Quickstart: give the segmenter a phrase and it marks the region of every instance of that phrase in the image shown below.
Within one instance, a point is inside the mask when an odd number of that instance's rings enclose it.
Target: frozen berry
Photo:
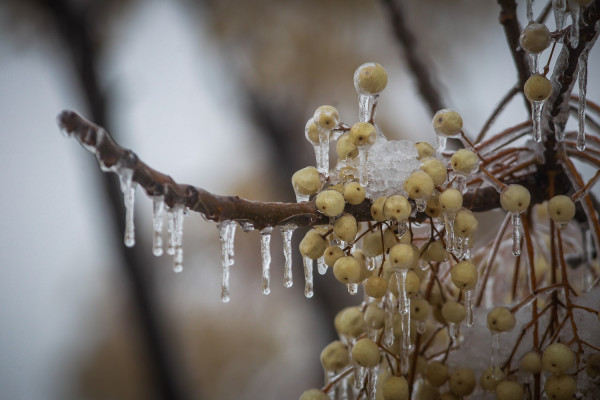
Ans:
[[[444,245],[442,244],[441,240],[436,240],[438,241],[430,242],[425,244],[425,249],[421,248],[421,258],[426,261],[431,262],[441,262],[445,261],[449,258],[449,254]]]
[[[520,45],[527,53],[537,54],[546,49],[551,44],[551,36],[547,27],[543,24],[534,22],[530,22],[523,30],[520,36]]]
[[[355,158],[358,154],[358,148],[353,144],[352,139],[349,133],[345,133],[339,137],[336,143],[336,151],[339,159],[344,160],[348,158]]]
[[[320,143],[319,130],[312,117],[307,122],[305,128],[305,136],[308,141],[312,144],[316,146]]]
[[[489,329],[493,332],[507,332],[511,331],[515,327],[516,321],[515,316],[511,313],[509,309],[504,307],[496,307],[489,312],[487,318],[487,324]]]
[[[391,376],[385,380],[382,386],[383,400],[409,400],[409,391],[408,384],[406,380],[403,376]]]
[[[384,278],[376,276],[372,276],[365,281],[365,291],[368,296],[375,298],[380,298],[384,296],[387,291],[388,283]]]
[[[451,165],[453,170],[458,173],[466,175],[471,174],[477,171],[479,167],[479,160],[477,156],[473,151],[466,149],[460,149],[453,154],[451,158]]]
[[[318,231],[313,229],[313,230],[308,231],[300,243],[299,246],[300,253],[304,256],[309,258],[315,260],[319,258],[324,255],[325,250],[328,246],[328,242]]]
[[[545,77],[541,75],[535,74],[530,77],[524,84],[524,93],[526,97],[530,102],[537,101],[542,101],[547,99],[550,95],[552,91],[552,85],[550,81]]]
[[[433,385],[437,387],[441,386],[448,380],[449,376],[449,372],[447,366],[441,362],[437,361],[431,361],[427,366],[425,374],[426,379]]]
[[[313,121],[317,127],[320,131],[328,132],[335,128],[339,123],[340,118],[338,112],[336,108],[328,105],[324,105],[319,107],[318,107],[313,116]]]
[[[333,341],[324,348],[321,353],[320,356],[321,363],[324,369],[328,371],[335,371],[340,369],[346,366],[349,362],[349,358],[348,349],[346,345],[340,341]]]
[[[318,210],[325,215],[330,217],[334,217],[342,213],[344,209],[345,205],[345,201],[343,195],[336,191],[328,189],[321,192],[317,194],[316,199],[316,205]]]
[[[526,210],[529,205],[531,197],[528,189],[521,185],[515,184],[511,184],[503,190],[500,196],[500,202],[503,209],[512,213],[520,213]]]
[[[378,230],[367,234],[363,237],[363,244],[362,249],[366,256],[375,257],[383,253],[383,246],[381,234]]]
[[[411,310],[410,317],[415,320],[422,321],[426,320],[429,315],[431,308],[430,304],[425,299],[419,298],[421,299],[415,299],[411,300],[411,306],[410,304]]]
[[[446,189],[440,194],[439,199],[440,204],[444,212],[451,213],[456,212],[462,207],[463,199],[462,193],[458,190],[453,188]]]
[[[461,367],[456,369],[450,377],[449,381],[450,389],[455,395],[460,396],[466,396],[472,393],[475,388],[476,384],[475,376],[473,372],[470,368],[466,367]]]
[[[469,261],[462,261],[453,266],[451,270],[451,279],[455,286],[461,290],[469,290],[474,289],[477,281],[477,270],[474,264]]]
[[[523,399],[524,391],[522,385],[517,382],[513,381],[504,380],[497,385],[495,390],[496,394],[497,400],[516,400]]]
[[[389,256],[390,260],[394,268],[407,269],[411,269],[417,266],[419,258],[419,252],[410,244],[399,243],[390,249]]]
[[[430,175],[423,171],[415,171],[408,177],[404,183],[403,187],[406,192],[411,199],[415,199],[426,198],[432,195],[434,188],[434,184],[433,180]]]
[[[351,283],[356,283],[360,282],[361,272],[361,267],[358,261],[352,256],[345,256],[340,258],[334,263],[333,270],[334,276],[341,282],[346,284]]]
[[[465,307],[461,303],[454,301],[451,301],[444,303],[441,309],[442,316],[447,322],[456,324],[461,323],[465,319],[466,315],[466,311]]]
[[[375,221],[380,222],[385,221],[386,217],[384,213],[384,206],[388,198],[389,197],[383,196],[382,197],[378,197],[373,203],[371,206],[371,215]]]
[[[299,170],[295,172],[292,176],[292,184],[295,192],[302,195],[311,195],[316,193],[320,190],[323,185],[319,173],[315,167],[310,166]]]
[[[571,400],[576,390],[576,382],[573,377],[569,375],[563,374],[565,375],[553,375],[547,378],[545,383],[544,388],[549,400]]]
[[[373,368],[379,364],[380,357],[379,348],[375,342],[368,338],[363,338],[356,342],[352,349],[352,359],[358,364],[363,367],[369,368]]]
[[[540,372],[542,367],[542,363],[541,358],[539,353],[535,351],[530,351],[525,353],[521,359],[519,368],[523,371],[535,374]]]
[[[367,326],[373,329],[378,329],[382,328],[385,324],[385,311],[381,308],[378,307],[376,303],[371,303],[366,309],[364,315],[365,322]]]
[[[561,224],[565,224],[572,220],[575,215],[576,209],[574,202],[572,201],[570,197],[563,195],[558,195],[553,197],[549,200],[548,205],[548,212],[550,216],[555,223]]]
[[[543,351],[542,358],[542,368],[554,374],[560,374],[565,372],[575,364],[575,355],[571,349],[562,343],[552,343]]]
[[[426,204],[425,213],[430,217],[435,218],[439,217],[442,213],[442,208],[439,202],[439,200],[438,196],[433,196],[428,199]]]
[[[365,122],[358,122],[353,125],[350,131],[350,135],[352,142],[355,146],[363,146],[370,145],[374,143],[377,135],[375,128],[371,123]]]
[[[454,226],[454,232],[457,236],[462,237],[468,237],[472,234],[477,231],[478,227],[478,222],[476,218],[470,210],[464,209],[459,210],[455,217]]]
[[[363,64],[357,68],[354,74],[354,83],[356,90],[359,94],[380,94],[385,88],[388,81],[388,76],[386,71],[380,64],[371,62]]]
[[[405,197],[401,195],[392,195],[386,199],[385,203],[383,208],[384,220],[388,219],[389,220],[394,219],[398,221],[403,221],[407,219],[410,215],[412,211],[411,205]],[[372,215],[373,213],[373,207],[372,209]]]
[[[449,109],[442,109],[437,112],[434,116],[432,122],[434,130],[439,134],[450,136],[459,134],[462,129],[463,123],[462,119],[459,113],[453,110]]]
[[[435,158],[430,157],[425,159],[421,160],[421,166],[422,170],[428,174],[433,179],[434,185],[438,186],[443,184],[447,179],[448,175],[446,167],[441,161]]]
[[[365,330],[364,314],[359,307],[347,307],[339,312],[334,319],[334,325],[339,335],[344,336],[356,337],[362,334]]]
[[[409,299],[417,295],[420,289],[420,280],[417,274],[412,271],[408,271],[406,275],[406,282],[403,284],[406,290],[406,294]],[[403,283],[401,274],[396,273],[391,276],[389,282],[388,288],[390,292],[397,296],[399,287],[401,288]],[[400,283],[398,283],[397,277],[400,277]]]
[[[497,386],[505,377],[505,373],[499,367],[495,367],[496,371],[492,367],[488,367],[482,374],[479,381],[482,388],[486,391],[491,392],[495,391]]]
[[[334,232],[337,237],[343,241],[348,242],[353,242],[356,236],[358,230],[358,226],[357,222],[355,218],[352,214],[344,214],[336,219],[333,226]]]
[[[345,185],[343,195],[344,198],[349,204],[356,205],[360,204],[365,199],[366,193],[364,188],[357,182],[350,182]]]
[[[420,160],[430,157],[433,157],[435,154],[435,150],[432,145],[426,142],[418,142],[414,144],[416,148],[418,153],[417,159]]]
[[[325,264],[332,268],[335,263],[335,261],[345,255],[342,249],[338,246],[333,245],[335,246],[330,246],[325,250],[324,255],[324,260]]]

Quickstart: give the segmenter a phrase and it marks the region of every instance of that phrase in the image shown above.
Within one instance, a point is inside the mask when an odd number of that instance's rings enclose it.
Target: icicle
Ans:
[[[174,253],[173,269],[175,273],[180,273],[183,269],[183,229],[184,205],[178,205],[173,208],[174,216],[174,239],[173,243]]]
[[[325,275],[327,271],[328,267],[324,260],[324,256],[321,256],[321,257],[317,259],[317,265],[318,273],[321,275]]]
[[[377,367],[372,367],[374,368],[368,368],[367,371],[367,389],[366,387],[367,400],[376,400],[377,375]]]
[[[532,119],[533,127],[533,137],[536,142],[541,142],[542,138],[541,119],[541,115],[544,101],[533,101],[531,104]]]
[[[313,260],[306,256],[304,256],[303,259],[304,268],[305,284],[305,289],[304,293],[306,298],[312,298],[314,293],[313,290]]]
[[[569,6],[571,14],[572,23],[570,33],[570,43],[573,48],[578,47],[579,43],[579,23],[581,11],[579,4],[576,0],[569,2]]]
[[[353,371],[354,375],[354,386],[356,389],[360,389],[363,387],[364,377],[365,379],[366,368],[362,367],[357,363],[353,361],[353,367],[354,367]]]
[[[492,377],[497,380],[502,379],[501,369],[499,365],[500,361],[499,352],[499,333],[493,331],[492,336],[491,362],[492,372]]]
[[[585,130],[586,108],[587,73],[587,67],[588,51],[586,47],[581,54],[579,60],[579,71],[578,78],[579,94],[578,125],[578,129],[576,146],[579,151],[584,151],[586,146],[585,139]]]
[[[167,255],[175,255],[175,214],[173,209],[167,209],[167,222],[168,238]]]
[[[390,347],[393,343],[394,339],[393,326],[394,306],[391,293],[387,293],[384,298],[385,320],[384,334],[383,341],[384,345]]]
[[[164,202],[164,196],[153,196],[153,244],[152,251],[155,256],[161,256],[163,253],[163,243],[162,234],[163,226]]]
[[[556,29],[558,30],[562,30],[564,26],[565,20],[566,4],[566,0],[553,0],[553,13],[554,13]]]
[[[441,134],[437,134],[436,137],[436,158],[441,159],[442,159],[442,154],[444,151],[446,147],[447,142],[447,138],[446,136]]]
[[[417,321],[416,322],[416,327],[417,333],[422,334],[425,332],[426,328],[426,321],[424,320],[419,320]]]
[[[399,299],[399,311],[401,318],[402,342],[402,347],[407,350],[411,348],[410,333],[410,300],[407,296],[406,287],[407,271],[406,267],[399,270],[401,271],[396,270],[396,279],[398,287]]]
[[[349,400],[349,387],[350,375],[347,375],[347,376],[343,378],[338,387],[338,392],[339,394],[337,400]]]
[[[416,200],[415,198],[416,207],[418,212],[424,212],[426,208],[427,203],[427,199],[425,198],[417,198]]]
[[[324,379],[324,385],[327,386],[331,380],[336,374],[335,371],[324,371],[325,376]],[[336,390],[335,386],[330,388],[330,389],[327,393],[327,398],[330,400],[336,400]]]
[[[119,172],[121,190],[124,195],[124,202],[126,210],[125,232],[124,237],[124,244],[128,247],[133,247],[135,244],[134,210],[135,184],[132,180],[133,176],[133,170],[128,168],[122,168]]]
[[[407,375],[409,371],[409,354],[407,350],[402,349],[400,356],[401,366],[400,364],[401,374],[403,375]]]
[[[230,275],[230,268],[234,263],[234,238],[236,226],[235,221],[221,221],[218,225],[219,234],[221,242],[222,274],[222,281],[221,300],[224,302],[230,302],[230,289],[229,285]]]
[[[532,75],[533,74],[538,74],[539,72],[539,54],[529,53],[528,52],[529,63]]]
[[[470,245],[471,238],[469,237],[465,237],[462,242],[462,246],[463,248],[461,260],[470,260],[471,258],[471,243]]]
[[[452,186],[459,191],[464,194],[466,190],[467,182],[466,176],[462,174],[456,174]]]
[[[348,284],[347,285],[347,289],[349,294],[352,295],[356,295],[358,291],[358,284],[356,283],[350,283]]]
[[[251,222],[245,221],[239,221],[240,227],[241,227],[243,232],[249,232],[253,230],[254,230],[254,226]]]
[[[512,251],[514,256],[519,256],[521,253],[521,217],[520,213],[511,213],[512,223],[512,241],[513,239]]]
[[[315,153],[317,160],[317,168],[318,172],[322,174],[326,177],[329,175],[329,131],[319,131],[319,144],[315,148]]]
[[[445,233],[446,231],[445,238],[446,249],[449,253],[454,251],[454,243],[455,239],[454,234],[454,229],[453,229],[455,217],[456,213],[444,213],[444,217]]]
[[[293,285],[292,270],[292,250],[291,241],[294,230],[298,227],[295,225],[286,225],[281,228],[281,232],[283,240],[283,251],[285,259],[284,274],[284,286],[289,288]]]
[[[295,195],[296,195],[296,199],[297,203],[304,202],[308,202],[310,198],[310,195],[306,195],[302,194],[296,192]]]
[[[369,122],[375,116],[376,106],[378,101],[379,95],[365,94],[359,94],[359,118],[360,122]]]
[[[361,186],[366,187],[368,184],[368,171],[367,169],[369,146],[358,146],[359,156],[359,172],[358,170],[359,178],[359,182]]]
[[[468,327],[472,327],[474,322],[473,315],[473,310],[474,302],[473,304],[474,296],[474,290],[472,289],[470,290],[466,290],[464,293],[464,299],[466,311],[466,326]]]
[[[527,0],[526,5],[527,14],[527,18],[529,22],[532,22],[534,18],[533,15],[533,6],[534,0]]]
[[[271,261],[270,246],[271,236],[273,228],[271,227],[265,227],[261,232],[261,248],[262,270],[262,281],[261,290],[262,294],[268,295],[271,291],[270,286],[270,267]]]
[[[448,334],[451,339],[455,341],[458,339],[458,328],[457,324],[453,323],[454,322],[449,322],[448,325]]]

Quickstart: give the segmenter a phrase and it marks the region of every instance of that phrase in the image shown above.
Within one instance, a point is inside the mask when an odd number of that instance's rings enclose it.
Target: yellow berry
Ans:
[[[575,355],[571,349],[562,343],[553,343],[544,350],[542,356],[542,368],[554,374],[560,374],[565,372],[575,364]]]
[[[386,199],[384,204],[383,209],[384,220],[389,220],[394,219],[398,221],[402,221],[407,220],[410,215],[412,211],[411,205],[405,197],[401,195],[392,195]],[[373,213],[373,207],[372,209],[372,215]]]
[[[366,256],[373,257],[377,256],[383,253],[383,246],[381,234],[378,230],[367,234],[363,238],[363,244],[362,249]]]
[[[358,230],[358,226],[357,222],[355,218],[352,214],[344,214],[336,219],[333,225],[334,232],[337,237],[343,241],[348,242],[353,242],[356,236]]]
[[[478,228],[478,222],[475,216],[469,210],[465,209],[461,209],[456,215],[454,223],[454,233],[459,237],[467,237],[474,233]]]
[[[376,303],[371,303],[366,309],[364,315],[365,322],[367,326],[373,329],[378,329],[382,328],[385,324],[385,311],[381,308],[378,307]]]
[[[552,85],[550,81],[545,77],[541,75],[534,74],[525,82],[524,87],[524,93],[526,97],[530,102],[537,101],[542,101],[547,99],[550,95],[552,91]]]
[[[388,198],[386,196],[382,196],[382,197],[377,198],[373,203],[371,207],[371,215],[375,221],[380,222],[385,221],[386,217],[384,213],[384,206]]]
[[[566,375],[553,375],[547,378],[545,383],[544,388],[549,400],[571,400],[576,390],[576,382],[572,376],[564,374]]]
[[[426,320],[429,315],[431,308],[430,304],[425,299],[419,298],[421,299],[415,299],[411,300],[411,305],[410,303],[411,310],[410,317],[415,320],[422,321]]]
[[[425,213],[429,216],[433,218],[437,218],[438,217],[442,214],[442,210],[441,205],[440,205],[438,196],[433,196],[428,199],[426,204]]]
[[[405,181],[403,186],[404,190],[408,193],[409,198],[414,199],[426,198],[432,195],[434,188],[434,184],[433,180],[430,175],[423,171],[415,171]]]
[[[403,376],[391,376],[385,380],[382,387],[383,395],[383,400],[408,400],[409,396],[409,391],[408,384],[406,380]]]
[[[419,258],[419,252],[412,245],[403,243],[399,243],[390,249],[389,258],[394,268],[407,269],[411,269],[417,266]]]
[[[435,154],[435,150],[432,145],[426,142],[418,142],[414,144],[416,148],[418,153],[417,159],[420,160],[430,157],[433,157]]]
[[[442,185],[447,179],[448,175],[446,167],[441,161],[435,158],[430,157],[425,159],[421,160],[421,167],[423,171],[427,173],[431,177],[433,181],[436,186]]]
[[[482,388],[486,391],[491,392],[495,391],[497,386],[505,377],[505,373],[499,367],[495,367],[496,371],[491,367],[488,367],[482,374],[479,381]]]
[[[346,345],[340,341],[333,341],[324,348],[321,353],[320,356],[321,363],[324,369],[328,371],[334,371],[339,370],[349,364],[349,357],[348,350]]]
[[[542,368],[542,363],[541,358],[538,352],[534,351],[530,351],[525,353],[521,359],[520,364],[520,369],[526,372],[530,373],[535,374],[540,372]]]
[[[328,132],[335,128],[339,123],[340,118],[338,112],[336,108],[328,105],[325,105],[318,107],[313,116],[313,121],[317,127],[319,129],[324,132]]]
[[[459,113],[453,110],[449,109],[442,109],[437,112],[434,116],[432,122],[434,130],[439,134],[450,136],[459,134],[462,129],[463,123],[462,119]]]
[[[372,368],[378,365],[380,360],[380,355],[378,345],[369,338],[363,338],[356,342],[352,349],[352,359],[358,364],[363,367]]]
[[[342,213],[344,209],[345,205],[345,201],[343,195],[335,190],[328,189],[321,192],[317,194],[316,199],[316,206],[319,211],[327,216],[334,217]]]
[[[449,254],[442,243],[440,239],[436,241],[427,243],[423,246],[426,246],[424,250],[421,248],[421,258],[426,261],[431,262],[441,262],[445,261],[449,258]]]
[[[477,270],[474,264],[469,261],[462,261],[453,266],[451,270],[451,279],[455,286],[461,290],[470,290],[474,289],[477,281]]]
[[[572,220],[575,215],[576,209],[574,202],[572,201],[570,197],[563,195],[558,195],[550,199],[548,203],[548,212],[550,216],[555,223],[561,224],[565,224]]]
[[[488,313],[487,320],[487,324],[489,329],[493,332],[507,332],[511,331],[515,327],[516,321],[515,317],[508,308],[500,307],[496,307]]]
[[[347,307],[339,312],[334,319],[334,325],[339,335],[344,336],[356,337],[362,334],[365,330],[365,325],[363,312],[361,311],[359,307]]]
[[[374,143],[377,135],[375,128],[371,123],[365,122],[358,122],[353,125],[349,133],[353,144],[356,146],[363,146],[370,145]]]
[[[394,233],[392,229],[385,229],[383,234],[384,248],[387,251],[392,247],[398,242]]]
[[[315,167],[310,166],[299,170],[295,172],[292,176],[292,184],[295,192],[302,195],[311,195],[316,193],[320,190],[323,185],[319,173]]]
[[[520,45],[527,53],[537,54],[546,49],[551,44],[551,36],[547,27],[543,24],[534,22],[530,22],[524,29],[520,36]]]
[[[447,322],[456,324],[461,323],[465,319],[466,315],[466,311],[465,307],[461,303],[454,301],[449,301],[444,304],[441,309],[441,313],[443,317]]]
[[[454,171],[460,174],[468,175],[473,173],[477,171],[479,167],[479,159],[477,155],[472,151],[467,149],[460,149],[453,154],[451,158],[451,166]]]
[[[336,143],[336,151],[339,159],[344,160],[348,158],[355,158],[358,154],[358,148],[353,144],[352,139],[349,133],[345,133],[339,137]]]
[[[388,283],[384,278],[377,276],[373,276],[368,278],[365,282],[365,291],[368,296],[375,298],[380,298],[384,296],[387,291]]]
[[[420,280],[417,274],[412,271],[408,271],[406,275],[406,280],[405,284],[406,294],[409,299],[417,295],[420,289]],[[401,274],[393,274],[390,278],[388,286],[389,291],[397,296],[399,292],[398,291],[399,286],[402,287],[402,278]],[[397,279],[399,275],[400,275],[400,284]]]
[[[600,353],[596,353],[591,355],[590,355],[588,359],[587,358],[586,368],[586,372],[589,377],[593,379],[597,378],[600,374]]]
[[[314,145],[318,145],[320,143],[319,130],[312,117],[307,122],[305,128],[305,136],[308,141],[312,144]]]
[[[352,256],[346,256],[338,258],[334,264],[333,268],[333,272],[336,279],[341,282],[346,284],[351,283],[356,283],[360,282],[361,274],[361,267],[358,261]]]
[[[313,229],[313,230],[308,231],[302,240],[299,245],[299,249],[302,256],[308,257],[311,259],[315,260],[319,258],[324,254],[325,250],[328,246],[327,240],[317,231]]]
[[[338,246],[333,245],[335,246],[330,246],[325,250],[324,255],[324,260],[325,264],[332,268],[335,263],[335,261],[345,255],[342,249]]]
[[[425,373],[425,377],[433,386],[439,387],[443,385],[448,380],[449,376],[449,372],[447,366],[441,362],[437,361],[431,361],[427,366]]]
[[[450,377],[449,383],[450,385],[450,389],[455,395],[460,396],[466,396],[472,393],[475,388],[476,384],[475,376],[473,372],[470,368],[465,367],[461,367],[456,369],[454,373]]]
[[[463,202],[463,198],[462,194],[459,190],[452,188],[448,188],[443,191],[439,196],[439,202],[444,212],[450,213],[457,212],[462,206]]]
[[[508,381],[506,380],[499,383],[496,387],[496,392],[497,400],[516,400],[523,399],[524,391],[522,385],[517,382],[513,381]]]
[[[303,392],[299,398],[299,400],[328,400],[328,396],[323,392],[319,389],[310,389],[304,392]]]
[[[371,62],[369,63],[365,63],[358,67],[354,74],[354,82],[356,90],[359,94],[380,94],[385,88],[388,81],[388,76],[386,71],[380,64]]]
[[[349,204],[356,205],[360,204],[365,199],[366,193],[364,188],[357,182],[350,182],[345,185],[343,195],[344,198]]]
[[[335,190],[342,194],[343,194],[343,189],[344,185],[342,183],[338,183],[334,185],[330,185],[328,189],[333,190]]]
[[[529,205],[531,197],[528,189],[521,185],[515,184],[510,184],[507,188],[503,190],[500,196],[500,202],[503,209],[512,213],[520,213],[526,210]]]

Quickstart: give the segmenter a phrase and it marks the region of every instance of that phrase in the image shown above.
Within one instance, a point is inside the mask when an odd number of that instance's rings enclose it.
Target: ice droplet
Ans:
[[[261,288],[262,294],[268,295],[270,292],[270,267],[271,261],[270,246],[271,236],[273,228],[271,227],[265,227],[261,232],[261,248],[262,270],[262,284]]]
[[[183,205],[177,205],[173,208],[174,218],[174,236],[173,245],[174,251],[173,270],[176,274],[183,270],[183,229],[184,207]]]
[[[587,80],[587,70],[588,50],[586,47],[582,52],[579,59],[579,70],[578,77],[579,97],[578,120],[578,129],[576,145],[579,151],[584,151],[586,146],[585,139],[586,102]]]
[[[281,228],[281,232],[283,240],[283,251],[285,260],[284,271],[284,286],[288,288],[292,287],[293,283],[292,270],[292,247],[291,242],[294,231],[297,228],[296,225],[286,225]]]
[[[234,262],[234,238],[236,226],[235,221],[221,221],[217,225],[221,242],[222,277],[221,300],[224,302],[230,302],[230,269]]]
[[[512,223],[512,238],[513,242],[512,247],[512,252],[514,256],[519,256],[521,253],[521,217],[520,213],[511,213]]]
[[[464,194],[466,190],[467,182],[466,176],[462,174],[458,173],[457,173],[453,182],[452,187]]]
[[[570,1],[569,4],[572,22],[570,33],[570,43],[573,48],[578,47],[579,43],[579,24],[581,9],[577,1]]]
[[[400,367],[402,376],[403,375],[407,375],[409,370],[409,352],[405,349],[401,349],[400,359],[401,363]]]
[[[497,380],[502,379],[501,370],[499,365],[500,361],[499,352],[499,333],[495,332],[492,335],[491,359],[492,377]]]
[[[306,298],[310,298],[314,296],[313,287],[313,260],[306,256],[303,256],[304,273],[305,281],[305,288],[304,293]]]
[[[310,195],[306,195],[297,193],[295,193],[296,197],[296,200],[298,203],[303,202],[308,202],[310,198]]]
[[[565,20],[566,4],[566,0],[553,0],[553,13],[554,13],[556,29],[558,30],[562,30],[564,26]]]
[[[317,259],[317,265],[318,273],[321,275],[325,275],[327,271],[328,267],[324,260],[324,256],[321,256],[321,257]]]
[[[163,241],[162,237],[163,223],[163,218],[165,207],[164,200],[164,196],[153,196],[153,244],[152,251],[155,256],[161,256],[163,253]]]
[[[472,289],[470,290],[466,290],[464,293],[464,299],[466,311],[466,326],[468,327],[472,327],[474,322],[473,314],[474,298],[474,290]]]
[[[133,247],[135,243],[134,210],[135,184],[132,180],[133,176],[133,170],[128,168],[123,168],[119,170],[120,184],[121,190],[124,196],[124,202],[126,210],[124,241],[125,246],[129,247]]]
[[[527,18],[529,22],[532,22],[534,18],[533,15],[533,6],[534,0],[527,0],[526,5],[526,12]]]
[[[533,137],[536,142],[541,142],[542,138],[541,119],[542,110],[544,101],[533,101],[531,104],[532,119],[533,127]]]

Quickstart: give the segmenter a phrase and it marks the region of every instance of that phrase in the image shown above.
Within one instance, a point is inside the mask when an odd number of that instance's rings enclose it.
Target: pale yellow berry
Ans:
[[[365,291],[368,296],[375,298],[380,298],[384,296],[387,291],[388,283],[384,278],[377,276],[373,276],[368,278],[365,282]]]
[[[477,281],[477,270],[474,264],[469,261],[462,261],[453,266],[451,270],[451,279],[455,286],[461,290],[470,290],[474,289]]]
[[[495,367],[495,374],[494,372],[494,368],[488,367],[482,374],[479,382],[482,388],[486,391],[491,392],[495,391],[497,386],[506,376],[503,370],[502,371],[499,367]]]
[[[358,226],[357,222],[355,218],[352,214],[344,214],[336,219],[333,226],[334,232],[337,237],[343,241],[348,242],[353,242],[356,236],[358,230]]]
[[[435,154],[435,150],[432,145],[426,142],[418,142],[414,144],[416,148],[418,153],[417,159],[420,160],[430,157],[433,157]]]
[[[308,231],[302,240],[299,245],[299,249],[302,256],[308,257],[311,259],[315,260],[319,258],[324,254],[325,250],[328,246],[328,241],[315,229]]]
[[[358,364],[363,367],[370,368],[374,367],[379,364],[380,358],[379,348],[375,342],[368,338],[363,338],[356,342],[352,349],[352,359]]]
[[[371,215],[375,221],[380,222],[384,221],[387,219],[384,212],[384,206],[388,198],[387,196],[383,196],[378,198],[373,202],[373,203],[371,207]]]
[[[534,374],[539,373],[542,367],[542,363],[541,358],[538,352],[534,351],[530,351],[525,353],[521,359],[519,367],[522,371],[528,372]]]
[[[425,373],[425,377],[433,386],[439,387],[443,385],[448,380],[449,376],[449,372],[447,366],[441,362],[437,361],[431,361],[427,366]]]
[[[342,213],[344,209],[345,205],[345,201],[343,195],[338,192],[334,190],[328,189],[321,192],[317,194],[316,199],[316,205],[318,210],[325,215],[330,217],[334,217]]]
[[[438,186],[443,184],[447,179],[448,175],[446,167],[441,161],[436,158],[431,157],[421,160],[421,169],[425,172],[433,179],[434,185]]]
[[[472,393],[475,388],[476,384],[476,380],[475,376],[473,372],[470,368],[465,367],[461,367],[456,369],[450,377],[449,381],[450,389],[455,395],[460,396],[466,396]]]
[[[332,106],[326,105],[318,107],[313,116],[313,120],[318,129],[325,132],[329,132],[330,131],[339,125],[339,121],[340,119],[339,114],[336,108]]]
[[[325,347],[322,351],[320,355],[320,360],[322,365],[325,370],[330,371],[334,371],[339,370],[349,364],[349,358],[348,349],[346,345],[340,341],[333,341]]]
[[[358,261],[361,268],[361,274],[359,280],[361,282],[365,280],[373,275],[373,271],[369,271],[366,261],[366,256],[363,251],[359,249],[355,249],[352,253],[352,256]]]
[[[442,109],[437,112],[434,116],[432,122],[434,130],[439,134],[450,136],[458,135],[462,129],[463,123],[462,119],[459,113],[453,110],[449,109]]]
[[[595,353],[591,355],[590,355],[586,363],[586,372],[589,377],[593,379],[597,378],[600,374],[600,353]]]
[[[496,394],[497,400],[518,400],[523,399],[524,391],[522,385],[517,382],[513,381],[508,381],[506,380],[499,383],[496,387]]]
[[[504,307],[496,307],[488,313],[487,320],[487,324],[489,329],[493,332],[507,332],[511,331],[515,327],[516,321],[515,316],[511,313],[509,309]]]
[[[367,234],[362,238],[363,242],[362,249],[366,256],[373,257],[377,256],[383,253],[383,245],[381,233],[379,231],[375,231]]]
[[[525,96],[530,102],[546,100],[550,95],[552,91],[552,85],[550,81],[545,77],[541,75],[534,74],[525,82],[524,87],[524,92]]]
[[[420,280],[417,274],[412,271],[408,271],[406,275],[406,280],[405,284],[406,294],[408,298],[415,297],[419,293],[420,287]],[[401,274],[398,273],[391,275],[388,286],[388,290],[392,293],[397,296],[399,292],[398,293],[398,289],[402,287],[403,280]],[[398,277],[400,278],[398,283]]]
[[[361,65],[356,70],[354,74],[354,83],[356,91],[360,94],[370,94],[372,95],[381,93],[386,87],[388,80],[388,76],[386,70],[378,63],[369,62]]]
[[[407,178],[403,185],[404,190],[408,193],[409,198],[414,199],[418,199],[430,197],[433,193],[435,187],[433,180],[430,175],[423,171],[415,171]]]
[[[333,272],[336,279],[341,282],[346,284],[351,283],[356,283],[360,282],[361,274],[361,267],[358,261],[352,256],[346,256],[338,258],[334,264],[333,268]]]
[[[343,194],[343,190],[344,186],[342,183],[337,183],[339,184],[331,185],[330,185],[328,189],[333,190],[335,190],[342,194]]]
[[[385,229],[383,235],[384,247],[386,251],[388,250],[395,245],[398,241],[392,229]]]
[[[472,151],[467,149],[460,149],[453,154],[451,158],[451,166],[454,171],[460,174],[468,175],[474,173],[478,170],[479,166],[479,159],[477,155]]]
[[[431,308],[430,304],[424,299],[420,298],[411,300],[411,305],[410,303],[411,310],[410,317],[415,320],[422,321],[426,320],[429,315]]]
[[[547,27],[543,24],[534,22],[530,22],[523,30],[520,36],[520,45],[527,53],[537,54],[546,49],[551,44],[551,36]]]
[[[553,343],[544,350],[542,356],[542,368],[554,374],[560,374],[565,372],[575,364],[575,355],[571,349],[562,343]]]
[[[299,398],[299,400],[328,400],[328,396],[323,392],[319,389],[310,389],[304,392],[303,392]]]
[[[449,258],[449,254],[441,240],[436,241],[432,242],[424,243],[425,249],[421,249],[421,258],[426,261],[431,262],[441,262],[445,261]]]
[[[531,197],[528,189],[521,185],[515,184],[511,184],[503,190],[500,196],[500,202],[503,209],[512,213],[520,213],[526,210],[529,205]]]
[[[323,183],[319,174],[319,173],[315,167],[310,166],[299,170],[295,172],[292,176],[292,183],[295,193],[303,195],[311,195],[316,193],[320,190],[323,185]]]
[[[378,329],[382,328],[385,324],[385,311],[381,308],[378,307],[376,303],[371,303],[366,309],[364,315],[365,322],[367,326],[373,329]]]
[[[336,143],[336,152],[339,159],[344,160],[348,158],[353,159],[358,155],[358,148],[353,144],[352,139],[349,133],[345,133],[339,137]]]
[[[547,378],[545,383],[544,388],[549,400],[572,400],[576,390],[576,382],[572,376],[564,374],[566,375],[553,375]]]
[[[365,330],[364,314],[359,307],[347,307],[339,312],[334,319],[334,325],[339,335],[344,336],[356,337],[362,334]]]
[[[456,236],[461,237],[467,237],[471,235],[477,231],[478,227],[478,222],[475,216],[469,210],[465,209],[460,209],[456,214],[454,224],[454,232]]]
[[[452,323],[459,324],[465,319],[466,315],[466,311],[465,307],[461,303],[454,301],[448,301],[442,306],[441,311],[442,316],[446,322]]]
[[[430,217],[435,218],[439,217],[442,213],[442,209],[440,204],[438,196],[433,196],[428,199],[426,204],[425,213]]]
[[[439,196],[439,201],[442,208],[444,212],[449,213],[457,212],[462,206],[463,202],[463,198],[462,193],[458,190],[454,188],[448,188],[443,191]]]
[[[324,255],[324,260],[325,264],[331,267],[333,267],[333,266],[338,259],[344,256],[344,253],[342,249],[338,246],[332,245],[334,246],[330,246],[325,250]]]
[[[308,141],[312,144],[314,145],[318,145],[320,143],[319,130],[312,117],[307,122],[305,126],[305,136]]]
[[[410,215],[412,211],[411,206],[406,197],[399,195],[392,195],[387,198],[384,204],[383,211],[384,216],[384,220],[389,220],[393,219],[398,221],[402,221],[407,220]],[[373,213],[373,207],[372,209],[372,215]]]
[[[375,141],[377,135],[375,127],[371,123],[365,122],[358,122],[353,125],[349,133],[353,144],[356,146],[365,146],[372,145]]]
[[[419,252],[411,245],[403,243],[399,243],[390,249],[389,258],[394,268],[405,269],[412,269],[418,265],[419,257]]]
[[[565,224],[572,220],[575,215],[576,209],[574,202],[572,201],[570,197],[563,195],[558,195],[551,198],[548,203],[548,212],[550,216],[555,223],[561,224]]]
[[[409,391],[408,384],[406,380],[403,376],[392,376],[385,380],[382,387],[383,391],[383,400],[408,400],[409,396]]]
[[[356,205],[360,204],[365,199],[366,193],[364,188],[357,182],[350,182],[345,185],[343,194],[344,198],[349,204]]]

